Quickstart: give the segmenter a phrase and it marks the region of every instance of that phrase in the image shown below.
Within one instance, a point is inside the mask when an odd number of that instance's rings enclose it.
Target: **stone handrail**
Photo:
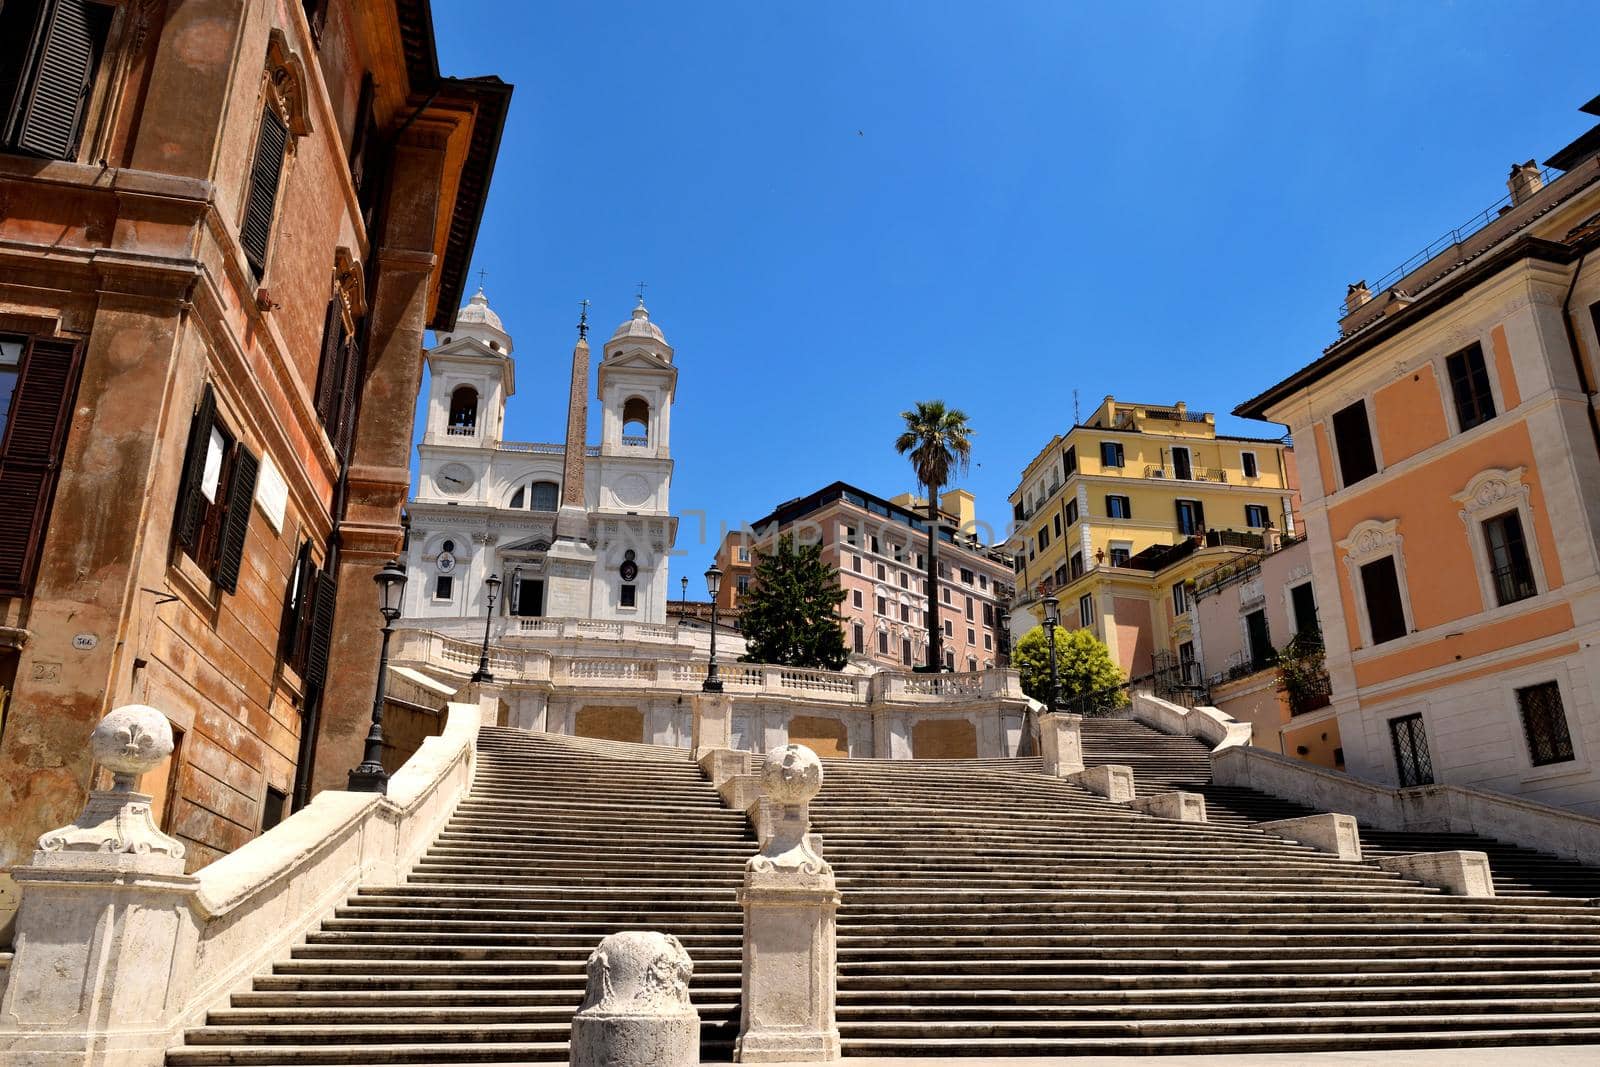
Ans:
[[[363,884],[398,884],[435,837],[469,789],[475,769],[479,726],[499,713],[499,692],[475,686],[471,703],[449,702],[443,734],[429,738],[389,780],[387,794],[326,791],[271,830],[192,875],[183,874],[183,845],[160,831],[149,816],[149,798],[131,791],[136,781],[173,751],[170,731],[160,710],[135,704],[112,710],[91,737],[97,761],[117,774],[112,790],[95,791],[76,822],[44,836],[31,864],[12,869],[22,891],[12,969],[0,1003],[0,1061],[23,1063],[116,1064],[120,1067],[158,1067],[186,1028],[199,1023]],[[151,741],[139,748],[118,740],[117,730]]]
[[[200,925],[191,989],[184,1015],[193,1022],[222,1000],[237,984],[257,972],[360,884],[399,883],[440,829],[470,785],[475,765],[478,728],[494,719],[493,696],[485,695],[482,704],[449,703],[443,733],[424,740],[416,753],[390,778],[387,795],[326,790],[271,830],[197,872],[198,888],[192,904]]]
[[[1215,751],[1251,744],[1253,730],[1251,724],[1233,719],[1215,708],[1204,706],[1186,708],[1143,692],[1136,692],[1132,699],[1131,716],[1137,721],[1169,734],[1192,736],[1204,741]]]
[[[1247,787],[1322,811],[1353,815],[1360,824],[1386,830],[1469,833],[1504,841],[1593,865],[1600,856],[1600,819],[1509,795],[1451,785],[1433,785],[1394,789],[1254,747],[1236,747],[1214,752],[1211,757],[1213,779],[1217,784]]]

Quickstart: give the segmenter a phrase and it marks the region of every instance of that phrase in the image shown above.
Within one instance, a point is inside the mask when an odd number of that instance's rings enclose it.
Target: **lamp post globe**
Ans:
[[[348,790],[386,793],[388,776],[382,764],[383,731],[383,710],[386,694],[387,655],[394,622],[401,616],[401,604],[407,576],[404,566],[396,559],[391,559],[373,577],[379,589],[379,609],[382,620],[380,655],[369,732],[365,741],[362,762],[348,773]]]
[[[716,649],[717,625],[717,598],[720,591],[723,574],[714,562],[705,573],[706,586],[711,600],[711,622],[709,658],[707,674],[701,689],[706,692],[723,692],[723,686],[719,676]]]

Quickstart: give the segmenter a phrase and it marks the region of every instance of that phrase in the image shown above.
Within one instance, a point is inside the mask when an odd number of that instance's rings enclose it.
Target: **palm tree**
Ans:
[[[919,482],[926,487],[929,519],[927,560],[928,628],[929,637],[927,671],[943,670],[942,635],[938,615],[938,577],[936,557],[940,490],[950,482],[953,467],[965,473],[969,464],[973,432],[965,413],[936,400],[916,403],[914,410],[902,412],[906,427],[895,442],[897,454],[909,455]]]

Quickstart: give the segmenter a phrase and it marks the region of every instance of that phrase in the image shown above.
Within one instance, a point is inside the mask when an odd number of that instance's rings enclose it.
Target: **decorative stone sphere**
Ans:
[[[133,781],[168,758],[174,750],[174,739],[170,724],[166,716],[156,708],[145,705],[125,705],[112,710],[97,725],[91,736],[92,755],[99,764],[114,772],[118,788],[131,788]]]
[[[763,772],[764,795],[778,803],[788,805],[806,804],[820,792],[823,774],[821,762],[815,752],[804,745],[788,744],[768,753]]]

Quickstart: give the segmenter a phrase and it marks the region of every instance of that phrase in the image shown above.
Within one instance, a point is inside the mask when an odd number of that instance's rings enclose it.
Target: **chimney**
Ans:
[[[1524,163],[1512,165],[1507,183],[1513,205],[1519,205],[1527,201],[1544,186],[1543,179],[1535,160],[1531,159]]]
[[[1347,316],[1372,299],[1372,295],[1364,279],[1348,285],[1344,305]]]

